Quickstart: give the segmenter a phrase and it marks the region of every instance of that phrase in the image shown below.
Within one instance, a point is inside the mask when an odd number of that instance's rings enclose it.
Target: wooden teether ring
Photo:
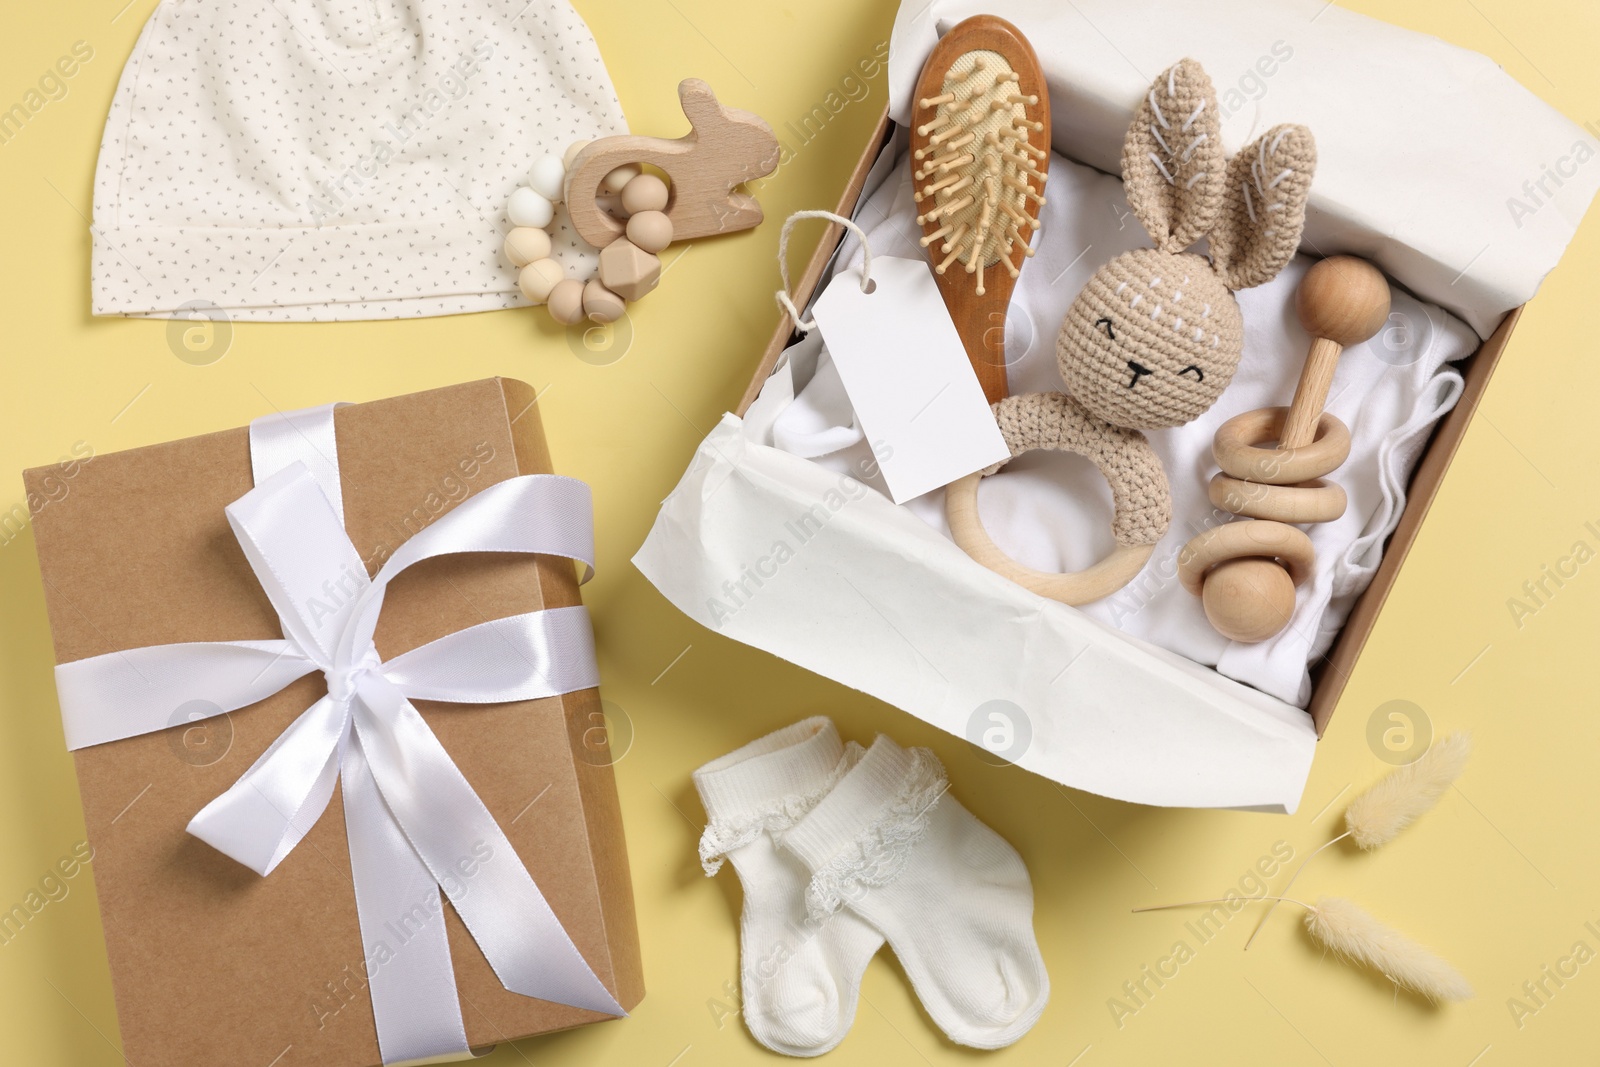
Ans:
[[[1320,478],[1288,486],[1248,482],[1220,472],[1213,476],[1208,488],[1209,498],[1216,507],[1240,516],[1295,524],[1333,521],[1342,515],[1347,505],[1347,497],[1341,486]]]
[[[1228,420],[1215,433],[1213,451],[1217,464],[1225,473],[1244,481],[1274,485],[1292,485],[1326,475],[1339,467],[1348,456],[1351,441],[1348,428],[1332,414],[1323,413],[1315,423],[1315,438],[1301,447],[1259,447],[1264,442],[1280,440],[1290,408],[1274,407],[1247,412]]]
[[[1239,557],[1258,557],[1280,560],[1287,566],[1293,585],[1298,586],[1308,578],[1314,563],[1314,552],[1309,537],[1296,527],[1268,519],[1241,523],[1229,523],[1211,528],[1190,541],[1179,555],[1178,578],[1186,590],[1197,595],[1201,593],[1207,571],[1216,564]]]
[[[1041,572],[1022,565],[1004,553],[989,536],[978,513],[978,487],[982,475],[971,474],[946,487],[946,513],[954,541],[975,561],[1037,595],[1075,606],[1101,599],[1127,585],[1147,563],[1155,545],[1118,546],[1104,559],[1082,571],[1062,573]]]

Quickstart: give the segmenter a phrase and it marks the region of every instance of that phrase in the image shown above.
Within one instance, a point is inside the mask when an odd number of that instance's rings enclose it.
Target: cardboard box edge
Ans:
[[[1314,671],[1313,690],[1307,709],[1321,738],[1381,612],[1449,470],[1525,306],[1511,309],[1494,331],[1465,362],[1464,389],[1456,405],[1436,427],[1410,479],[1405,507],[1393,533],[1386,541],[1377,571],[1351,610],[1332,649]]]
[[[598,895],[616,989],[611,992],[624,1008],[632,1010],[645,996],[642,958],[636,910],[619,795],[616,785],[613,762],[596,766],[575,750],[573,756],[590,852],[599,891]],[[537,406],[537,393],[529,384],[513,378],[493,379],[501,392],[519,471],[554,471]],[[570,596],[579,602],[576,573],[572,572]],[[592,698],[599,707],[597,690]],[[546,589],[546,603],[551,599]]]
[[[834,208],[835,213],[847,218],[851,217],[869,173],[885,140],[890,121],[886,104],[866,149],[851,175]],[[742,417],[754,401],[792,337],[794,324],[785,310],[780,315],[775,331],[749,384],[734,410],[735,414]],[[843,236],[843,227],[830,221],[794,288],[795,306],[803,308],[814,293],[822,274]]]

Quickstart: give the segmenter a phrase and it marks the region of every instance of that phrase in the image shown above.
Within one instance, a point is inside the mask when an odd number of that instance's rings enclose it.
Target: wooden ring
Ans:
[[[1153,553],[1154,545],[1120,545],[1104,559],[1082,571],[1065,573],[1041,572],[1018,563],[996,546],[988,534],[978,513],[978,487],[982,475],[973,473],[946,487],[946,514],[954,540],[975,561],[1037,595],[1075,606],[1101,599],[1127,585],[1142,569]]]
[[[1193,538],[1179,554],[1178,576],[1183,587],[1196,596],[1201,595],[1206,574],[1212,566],[1231,559],[1255,557],[1272,558],[1285,563],[1294,586],[1302,585],[1309,577],[1315,560],[1312,543],[1307,535],[1296,527],[1269,520],[1252,520],[1217,526]]]
[[[1349,455],[1350,435],[1348,428],[1335,416],[1324,412],[1318,421],[1316,435],[1311,444],[1295,449],[1257,448],[1262,442],[1279,440],[1289,408],[1273,407],[1247,412],[1228,420],[1216,431],[1213,449],[1215,459],[1224,472],[1243,481],[1276,485],[1292,485],[1321,477],[1338,468]]]
[[[1340,485],[1319,478],[1292,486],[1284,486],[1245,481],[1220,472],[1212,477],[1208,490],[1209,498],[1216,507],[1240,516],[1296,524],[1328,522],[1341,517],[1347,507],[1347,496]]]

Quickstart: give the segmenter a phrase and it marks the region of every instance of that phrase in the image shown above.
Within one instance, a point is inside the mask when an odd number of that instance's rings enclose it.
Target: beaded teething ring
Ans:
[[[626,214],[626,240],[614,241],[601,251],[597,276],[584,280],[566,277],[562,265],[550,256],[552,244],[547,230],[554,218],[554,205],[564,200],[571,161],[591,142],[581,140],[568,147],[563,157],[546,155],[534,163],[527,186],[518,188],[511,197],[506,212],[514,228],[505,236],[504,255],[519,269],[518,288],[534,305],[544,304],[555,321],[567,327],[587,319],[602,324],[619,320],[627,302],[636,301],[654,289],[661,275],[658,254],[673,241],[673,223],[665,212],[670,194],[667,183],[655,175],[643,173],[635,163],[610,170],[600,185],[605,192],[619,195],[621,208]]]

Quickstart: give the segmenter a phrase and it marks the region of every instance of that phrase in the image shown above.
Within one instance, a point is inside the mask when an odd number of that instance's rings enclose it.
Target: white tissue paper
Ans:
[[[1462,378],[1449,364],[1477,348],[1475,332],[1452,315],[1395,287],[1393,315],[1379,336],[1342,356],[1327,406],[1352,429],[1352,455],[1335,475],[1351,499],[1344,518],[1308,528],[1319,562],[1286,632],[1260,645],[1233,645],[1209,629],[1198,601],[1175,582],[1175,554],[1196,531],[1231,517],[1214,512],[1205,495],[1214,429],[1239,411],[1288,403],[1310,342],[1293,313],[1293,291],[1311,261],[1301,256],[1274,283],[1238,294],[1246,325],[1245,354],[1233,383],[1210,413],[1188,426],[1149,434],[1174,490],[1174,525],[1142,575],[1120,593],[1079,610],[1039,598],[972,562],[948,537],[941,489],[897,507],[887,497],[828,352],[815,334],[790,347],[743,420],[730,415],[707,437],[634,561],[678,608],[713,629],[878,697],[1056,781],[1116,798],[1159,805],[1293,811],[1309,771],[1316,735],[1303,706],[1309,695],[1308,664],[1327,650],[1376,568],[1383,543],[1399,518],[1409,474],[1434,425],[1459,397]],[[1062,389],[1054,358],[1054,337],[1067,307],[1094,269],[1120,251],[1149,243],[1114,178],[1056,155],[1052,160],[1038,254],[1024,266],[1007,323],[1011,392]],[[1022,456],[981,486],[985,524],[1002,550],[1040,570],[1078,570],[1111,549],[1109,492],[1088,462],[1058,453]],[[1093,124],[1067,114],[1101,92],[1116,104],[1100,124],[1120,141],[1142,86],[1094,90],[1110,46],[1089,47],[1083,25],[1062,26],[1072,8],[1029,22],[1037,3],[984,4],[1029,32],[1050,75],[1057,151],[1094,153]],[[876,255],[920,256],[901,133],[878,159],[856,212]],[[1186,53],[1200,59],[1225,88],[1209,43],[1228,33],[1190,34],[1179,3],[1139,4],[1150,75]],[[890,76],[896,99],[905,96],[935,35],[969,13],[959,4],[937,0],[898,19]],[[1453,307],[1491,327],[1518,284],[1532,288],[1560,253],[1543,246],[1518,282],[1498,273]],[[1398,65],[1408,40],[1422,63],[1445,45],[1368,20],[1336,23],[1346,34],[1370,34]],[[1349,79],[1350,65],[1311,50],[1292,57],[1304,65],[1297,92],[1331,94]],[[1276,110],[1257,125],[1305,119],[1317,135],[1322,157],[1312,203],[1339,135],[1322,127],[1355,122],[1349,114],[1320,119]],[[1400,281],[1422,288],[1439,257],[1392,255],[1387,268]],[[1445,176],[1460,173],[1437,156],[1428,196],[1454,197]],[[1286,5],[1224,0],[1220,15],[1278,11]],[[1494,230],[1481,204],[1457,223],[1467,234]],[[1552,112],[1523,107],[1513,126],[1551,126]],[[1473,86],[1454,84],[1433,89],[1475,107]],[[841,246],[833,270],[861,261],[854,237]],[[1064,68],[1055,61],[1077,49],[1095,56]],[[1337,249],[1374,254],[1380,242]],[[1480,67],[1461,59],[1457,69],[1475,77]],[[1089,18],[1105,5],[1077,1]],[[1500,130],[1480,127],[1477,137],[1494,141]]]
[[[1125,633],[1157,644],[1298,707],[1310,696],[1309,664],[1327,650],[1379,564],[1381,545],[1400,517],[1409,473],[1435,422],[1456,403],[1464,382],[1452,363],[1478,347],[1474,332],[1454,317],[1395,288],[1388,323],[1373,339],[1346,349],[1339,360],[1326,408],[1351,428],[1351,455],[1333,475],[1350,501],[1341,519],[1306,527],[1317,554],[1312,577],[1298,592],[1295,613],[1283,633],[1255,645],[1229,642],[1207,624],[1200,602],[1176,580],[1178,553],[1198,532],[1233,518],[1210,504],[1206,486],[1216,469],[1210,444],[1223,421],[1245,411],[1289,402],[1311,341],[1294,313],[1294,292],[1313,260],[1301,255],[1268,284],[1238,293],[1245,325],[1244,355],[1232,382],[1213,409],[1186,426],[1146,433],[1167,472],[1173,499],[1173,525],[1137,578],[1115,594],[1077,609]],[[1103,261],[1150,241],[1126,204],[1119,180],[1056,155],[1051,163],[1037,254],[1025,264],[1008,314],[1008,381],[1012,394],[1065,389],[1055,359],[1055,333],[1077,293]],[[1020,457],[980,484],[980,505],[987,530],[1001,548],[1024,565],[1047,572],[1080,571],[1112,551],[1110,489],[1089,461],[1062,453],[1036,452]],[[762,445],[799,441],[799,454],[841,473],[861,467],[867,448],[848,435],[854,420],[825,347],[813,372],[803,354],[792,354],[787,369],[794,402],[770,382],[745,419],[745,436]],[[876,257],[913,255],[917,228],[908,166],[898,139],[886,154],[899,157],[856,212]],[[948,537],[942,488],[906,503],[917,516]],[[837,264],[859,265],[860,245],[852,234],[841,248]]]
[[[971,14],[995,14],[1011,21],[1032,41],[1047,76],[1055,149],[1108,173],[1118,173],[1122,142],[1143,93],[1157,74],[1186,55],[1202,62],[1218,91],[1225,148],[1231,154],[1276,123],[1295,122],[1312,128],[1320,151],[1303,244],[1318,256],[1346,252],[1372,260],[1417,295],[1455,313],[1486,338],[1506,312],[1528,301],[1560,258],[1600,185],[1599,124],[1580,127],[1537,98],[1486,56],[1316,0],[912,0],[901,5],[890,40],[890,117],[904,124],[921,65],[941,34]]]

